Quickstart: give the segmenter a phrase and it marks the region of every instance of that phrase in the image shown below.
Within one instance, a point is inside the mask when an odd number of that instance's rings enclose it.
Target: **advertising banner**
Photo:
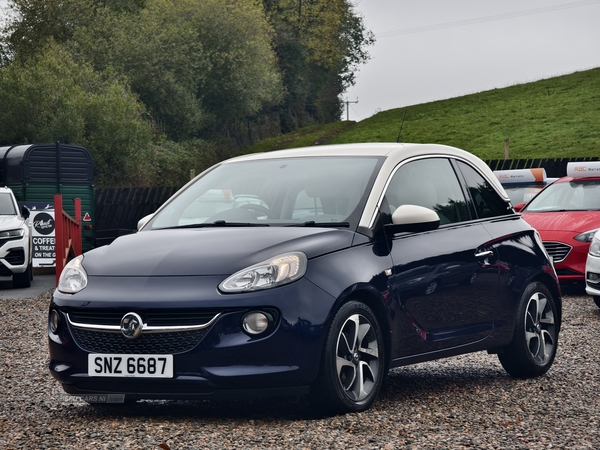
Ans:
[[[546,173],[544,168],[534,168],[532,169],[524,169],[502,170],[493,171],[494,173],[502,184],[515,183],[535,183],[544,182],[546,179]]]
[[[24,202],[22,203],[30,209],[30,219],[32,226],[32,254],[34,267],[55,267],[56,258],[55,247],[55,235],[54,210],[52,204]]]

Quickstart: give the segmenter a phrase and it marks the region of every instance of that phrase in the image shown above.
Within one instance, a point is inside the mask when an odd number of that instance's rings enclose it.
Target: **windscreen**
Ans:
[[[0,194],[0,215],[16,215],[17,213],[14,203],[10,194]]]
[[[550,185],[536,197],[529,202],[523,210],[523,212],[580,211],[596,210],[600,210],[600,179],[588,180],[577,179],[567,182],[556,182]]]
[[[535,195],[545,187],[545,184],[532,184],[528,185],[516,184],[508,184],[503,186],[513,205],[529,202]]]
[[[303,157],[230,162],[219,165],[198,179],[194,183],[178,193],[149,223],[151,229],[221,223],[233,223],[281,226],[313,222],[330,224],[343,223],[350,227],[356,227],[381,160],[374,157]]]

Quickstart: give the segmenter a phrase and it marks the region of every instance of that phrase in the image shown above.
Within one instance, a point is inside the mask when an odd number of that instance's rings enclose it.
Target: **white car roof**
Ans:
[[[438,144],[391,143],[355,143],[351,144],[326,145],[305,147],[244,155],[224,161],[223,164],[239,161],[245,161],[282,158],[290,158],[308,156],[374,156],[387,157],[381,171],[386,172],[404,160],[426,156],[438,155],[443,156],[451,156],[465,161],[476,167],[485,174],[487,179],[505,199],[509,199],[500,182],[486,163],[478,157],[464,150],[450,146]]]

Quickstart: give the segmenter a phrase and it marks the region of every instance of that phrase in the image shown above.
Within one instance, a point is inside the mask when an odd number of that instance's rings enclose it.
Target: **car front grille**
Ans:
[[[566,259],[566,258],[572,249],[572,247],[566,244],[558,242],[543,242],[543,244],[549,254],[553,259],[554,262],[561,262]]]
[[[180,332],[145,334],[134,340],[125,338],[121,333],[100,332],[98,331],[72,328],[72,334],[77,344],[83,349],[89,352],[98,353],[139,354],[172,354],[185,352],[190,350],[196,346],[202,339],[207,331],[206,329]]]
[[[166,310],[162,309],[156,310],[138,310],[134,308],[124,309],[81,309],[68,311],[70,319],[74,322],[92,325],[108,325],[119,326],[124,315],[130,312],[134,312],[138,313],[148,326],[179,326],[202,325],[208,323],[218,314],[223,310],[209,309],[200,309]]]
[[[211,327],[211,321],[215,320],[223,311],[212,309],[205,309],[137,310],[133,308],[127,309],[87,309],[68,310],[68,319],[74,340],[84,350],[95,353],[152,354],[171,354],[189,351],[199,343]],[[122,317],[130,312],[136,312],[148,327],[207,327],[202,329],[184,330],[160,330],[142,334],[136,339],[128,339],[119,331]]]

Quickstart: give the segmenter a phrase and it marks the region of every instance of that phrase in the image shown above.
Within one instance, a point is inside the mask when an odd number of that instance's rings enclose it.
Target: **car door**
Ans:
[[[518,300],[518,296],[540,268],[547,267],[546,257],[541,250],[541,245],[534,231],[518,214],[514,214],[510,207],[473,167],[461,161],[456,161],[456,167],[463,177],[476,214],[480,218],[480,222],[492,236],[492,246],[497,258],[495,262],[488,267],[487,271],[497,277],[496,292],[498,304],[495,320],[494,333],[494,339],[504,342],[512,336],[515,311],[514,303]]]
[[[496,254],[491,245],[491,236],[481,222],[473,219],[474,212],[465,190],[461,186],[454,166],[448,158],[430,157],[410,161],[398,167],[387,186],[385,197],[392,212],[403,203],[427,207],[437,212],[440,218],[440,227],[432,231],[409,233],[398,233],[390,237],[393,273],[389,280],[390,290],[399,304],[403,315],[397,321],[399,341],[395,353],[397,359],[437,352],[485,339],[493,331],[497,299],[496,292],[498,276],[488,269],[496,263]]]

